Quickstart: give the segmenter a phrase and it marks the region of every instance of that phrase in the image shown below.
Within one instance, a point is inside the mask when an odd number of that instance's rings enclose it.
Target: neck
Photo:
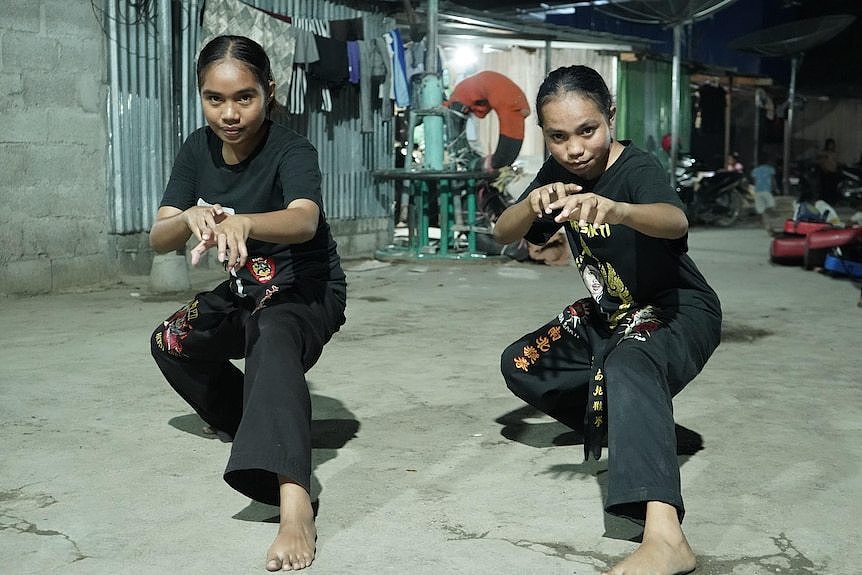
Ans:
[[[616,140],[612,140],[609,152],[608,161],[605,169],[609,168],[619,157],[625,147]]]

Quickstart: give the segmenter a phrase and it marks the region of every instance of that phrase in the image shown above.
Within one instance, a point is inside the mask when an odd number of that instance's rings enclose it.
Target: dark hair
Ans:
[[[230,58],[235,59],[246,65],[256,78],[266,93],[273,78],[269,59],[265,51],[260,44],[249,38],[242,36],[225,35],[216,37],[206,44],[199,54],[196,69],[198,87],[202,85],[204,73],[210,65],[220,60]]]
[[[560,67],[550,73],[541,84],[536,97],[536,110],[539,126],[543,126],[543,118],[542,107],[549,101],[569,93],[576,93],[595,102],[605,117],[610,121],[613,103],[609,90],[604,80],[598,72],[592,68],[580,65],[575,65],[566,67]]]

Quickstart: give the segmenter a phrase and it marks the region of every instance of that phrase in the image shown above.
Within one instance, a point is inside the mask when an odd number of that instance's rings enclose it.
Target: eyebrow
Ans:
[[[242,88],[232,93],[235,96],[242,96],[248,94],[257,94],[257,89],[253,87],[245,87],[247,88]],[[205,89],[201,91],[201,95],[208,96],[223,96],[224,94],[215,90],[209,89]]]
[[[542,129],[547,132],[563,132],[565,133],[574,132],[572,133],[581,131],[586,128],[590,127],[594,127],[598,122],[591,120],[587,120],[575,126],[560,127],[547,125]]]

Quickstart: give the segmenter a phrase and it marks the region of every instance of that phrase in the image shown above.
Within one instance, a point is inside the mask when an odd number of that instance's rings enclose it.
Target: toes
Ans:
[[[305,569],[311,565],[313,558],[307,554],[303,554],[302,556],[288,556],[283,563],[281,569],[285,571]]]
[[[303,558],[297,556],[290,562],[294,570],[300,570],[309,566],[309,562]]]

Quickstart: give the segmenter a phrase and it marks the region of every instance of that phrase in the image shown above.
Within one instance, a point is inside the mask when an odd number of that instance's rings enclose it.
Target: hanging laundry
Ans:
[[[309,76],[318,80],[328,87],[338,87],[346,83],[349,78],[347,43],[342,41],[318,35],[314,35],[319,57],[317,61],[308,66],[308,72]]]
[[[385,37],[392,59],[392,74],[393,76],[391,97],[399,107],[409,107],[410,103],[410,96],[409,85],[405,63],[404,48],[399,29],[394,29],[386,33]]]
[[[305,106],[305,97],[307,88],[306,67],[319,60],[320,55],[318,53],[318,59],[294,66],[292,80],[292,89],[290,97],[290,106],[289,111],[293,114],[300,114],[304,112]],[[313,35],[325,37],[329,36],[328,22],[322,20],[298,18],[293,18],[293,25],[301,30],[313,33],[311,43],[314,44],[316,52],[318,44]],[[332,110],[332,100],[329,88],[324,85],[321,89],[322,104],[321,102],[321,110],[328,112]]]
[[[346,41],[353,41],[364,40],[363,22],[362,18],[350,18],[352,19],[330,20],[329,24],[330,37],[337,40]]]
[[[292,17],[274,12],[257,7],[254,8],[272,17],[287,23],[292,23]]]
[[[347,41],[348,72],[349,76],[348,80],[350,83],[357,84],[360,82],[360,74],[361,62],[359,45],[359,41]]]
[[[424,36],[421,41],[409,43],[405,48],[405,64],[407,77],[412,80],[414,76],[422,76],[425,72],[426,42]]]
[[[701,119],[701,130],[705,133],[724,133],[725,123],[725,113],[727,93],[723,87],[711,84],[704,84],[698,87],[698,103]]]
[[[380,85],[378,96],[382,103],[382,113],[384,121],[391,119],[393,114],[391,101],[392,99],[392,67],[392,55],[387,40],[387,36],[382,36],[374,39],[375,52],[384,69],[383,80]],[[372,60],[375,58],[372,53]]]
[[[371,100],[372,78],[372,57],[371,52],[374,48],[373,42],[358,41],[359,55],[360,62],[359,66],[360,78],[359,84],[360,94],[360,130],[364,133],[369,133],[374,131],[375,125],[373,119],[373,114]]]
[[[755,99],[756,107],[765,110],[766,118],[772,121],[775,117],[775,106],[773,100],[763,88],[758,87],[755,92]]]
[[[263,47],[269,56],[274,80],[276,84],[276,100],[283,105],[287,105],[290,91],[291,75],[293,69],[296,41],[296,31],[290,24],[244,3],[239,0],[207,0],[204,8],[200,49],[218,35],[240,35],[253,39]]]

